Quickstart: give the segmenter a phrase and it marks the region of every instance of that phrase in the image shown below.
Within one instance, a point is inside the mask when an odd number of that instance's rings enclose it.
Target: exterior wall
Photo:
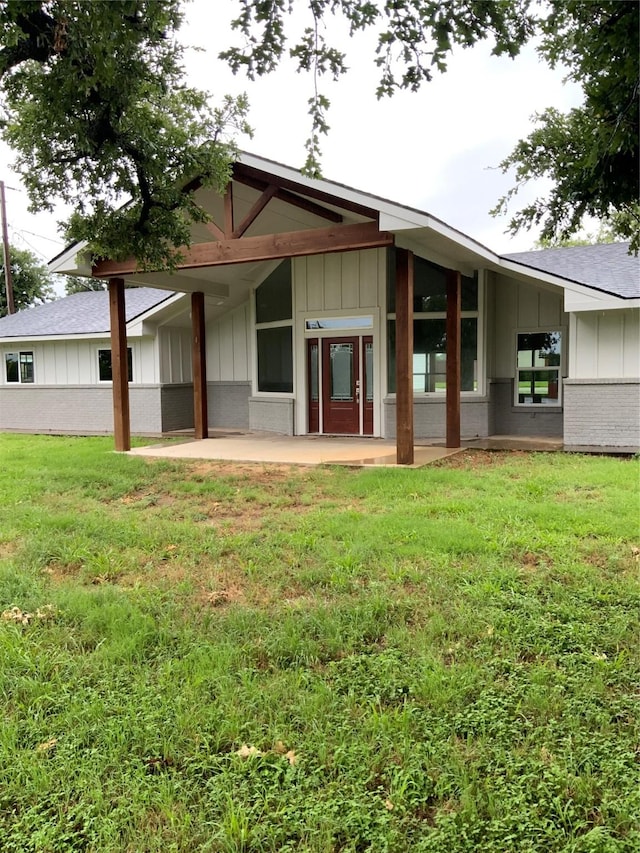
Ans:
[[[444,399],[421,398],[414,400],[414,435],[416,439],[446,438],[446,405]],[[461,438],[468,439],[479,437],[487,437],[490,433],[490,404],[488,398],[481,397],[472,399],[463,399],[461,403]],[[388,397],[384,402],[385,438],[396,438],[396,403],[394,397]]]
[[[111,385],[91,385],[41,386],[37,385],[0,388],[0,429],[10,431],[69,434],[109,434],[113,432],[113,402]],[[130,385],[131,433],[152,435],[162,433],[162,416],[160,386],[136,386]]]
[[[565,446],[604,446],[636,449],[640,447],[640,309],[623,309],[604,312],[578,312],[571,316],[570,375],[565,381]]]
[[[305,320],[330,316],[356,316],[367,313],[373,316],[373,329],[364,333],[373,335],[374,357],[374,414],[373,435],[380,436],[384,434],[384,416],[382,402],[386,387],[384,379],[386,367],[386,325],[383,314],[386,298],[387,255],[384,248],[297,258],[292,260],[294,324],[293,328],[294,352],[295,433],[302,434],[307,433],[307,390]],[[340,336],[339,332],[326,335]],[[314,338],[323,335],[314,333]]]
[[[166,432],[177,430],[190,429],[194,427],[194,406],[193,387],[192,383],[164,385],[160,386],[161,417],[162,431]]]
[[[209,382],[246,382],[251,380],[251,357],[249,307],[248,302],[224,315],[219,319],[207,325],[206,340],[207,378]]]
[[[570,379],[591,379],[640,378],[640,309],[611,310],[604,312],[581,312],[571,315],[569,373]]]
[[[490,434],[505,435],[559,437],[563,436],[563,407],[548,406],[540,407],[515,406],[513,402],[514,398],[514,379],[499,379],[491,382],[489,391],[491,402]]]
[[[159,379],[162,384],[179,384],[192,382],[192,333],[190,328],[166,327],[158,327],[157,342],[159,357]]]
[[[110,390],[110,384],[99,382],[98,365],[98,349],[110,348],[110,339],[105,337],[88,340],[61,340],[32,343],[17,340],[13,343],[6,343],[0,346],[0,358],[2,362],[0,373],[0,386],[7,385],[4,367],[4,354],[9,352],[24,351],[33,351],[35,384],[42,386],[102,385]],[[154,339],[150,337],[129,340],[128,345],[132,348],[133,376],[133,384],[153,384],[159,381]]]
[[[249,426],[251,430],[273,432],[286,435],[294,435],[294,400],[289,398],[261,397],[251,397],[249,401]]]
[[[222,428],[249,429],[250,418],[249,413],[249,400],[251,393],[251,382],[207,382],[208,421],[211,428]]]
[[[295,311],[302,312],[311,312],[344,311],[362,309],[372,309],[384,304],[384,288],[386,280],[386,251],[380,249],[296,258],[293,262],[294,295]]]
[[[620,379],[571,379],[565,381],[565,419],[564,442],[566,447],[581,447],[598,446],[617,447],[636,450],[640,449],[640,380]]]
[[[569,335],[569,317],[563,309],[563,291],[559,288],[529,284],[501,275],[489,275],[488,279],[487,308],[487,363],[490,401],[489,434],[541,436],[563,436],[563,406],[516,406],[514,384],[516,368],[516,331],[561,330],[563,334],[562,377],[567,375]]]

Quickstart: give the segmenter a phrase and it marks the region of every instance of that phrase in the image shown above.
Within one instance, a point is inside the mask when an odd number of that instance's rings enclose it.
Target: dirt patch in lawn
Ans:
[[[430,467],[437,467],[457,469],[469,469],[484,468],[490,466],[496,467],[510,463],[515,459],[529,456],[531,451],[523,450],[491,451],[475,449],[466,449],[459,453],[453,454],[431,463]]]

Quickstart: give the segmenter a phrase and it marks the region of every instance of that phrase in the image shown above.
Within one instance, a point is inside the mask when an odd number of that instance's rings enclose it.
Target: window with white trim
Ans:
[[[111,349],[98,349],[98,374],[100,382],[112,382],[112,354]],[[132,348],[127,346],[128,379],[129,383],[133,381],[132,359]]]
[[[515,406],[561,406],[561,380],[562,332],[558,330],[548,331],[516,332],[516,363]]]
[[[5,353],[5,374],[7,383],[11,383],[30,384],[34,383],[34,355],[32,351],[21,351],[17,352]]]

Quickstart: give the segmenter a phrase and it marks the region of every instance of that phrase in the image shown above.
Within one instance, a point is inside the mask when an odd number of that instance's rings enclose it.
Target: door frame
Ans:
[[[369,329],[367,334],[356,334],[350,333],[325,335],[306,339],[306,356],[305,373],[307,381],[307,431],[311,434],[373,436],[374,430],[375,378],[373,384],[371,401],[367,401],[366,347],[370,344],[373,348],[374,336]],[[353,378],[356,400],[353,405],[357,407],[357,432],[343,432],[325,429],[325,424],[328,419],[326,412],[330,390],[329,379],[326,370],[329,356],[328,349],[333,343],[354,343],[354,358],[356,365]],[[314,400],[311,393],[313,378],[312,373],[311,352],[316,347],[316,361],[317,375],[314,380],[318,393],[318,399]]]
[[[373,372],[374,376],[372,409],[370,418],[373,422],[373,436],[380,437],[384,436],[384,422],[383,403],[386,391],[386,369],[387,324],[381,320],[381,310],[378,306],[364,308],[321,310],[306,309],[296,311],[296,318],[294,324],[294,377],[295,411],[294,417],[295,433],[299,435],[314,434],[329,434],[323,432],[322,413],[319,414],[319,432],[311,433],[309,426],[310,393],[309,370],[309,341],[315,339],[320,343],[323,338],[356,337],[371,337],[373,346]],[[340,328],[321,328],[322,321],[335,320],[347,321],[352,317],[357,325],[350,325],[345,322],[345,326]],[[317,326],[314,321],[321,321]]]

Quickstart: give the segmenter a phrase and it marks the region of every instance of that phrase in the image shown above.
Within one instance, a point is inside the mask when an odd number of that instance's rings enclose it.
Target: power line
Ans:
[[[64,241],[57,238],[53,238],[47,237],[25,229],[21,229],[18,231],[15,229],[13,229],[15,233],[24,234],[28,234],[35,237],[62,245],[64,245]]]

